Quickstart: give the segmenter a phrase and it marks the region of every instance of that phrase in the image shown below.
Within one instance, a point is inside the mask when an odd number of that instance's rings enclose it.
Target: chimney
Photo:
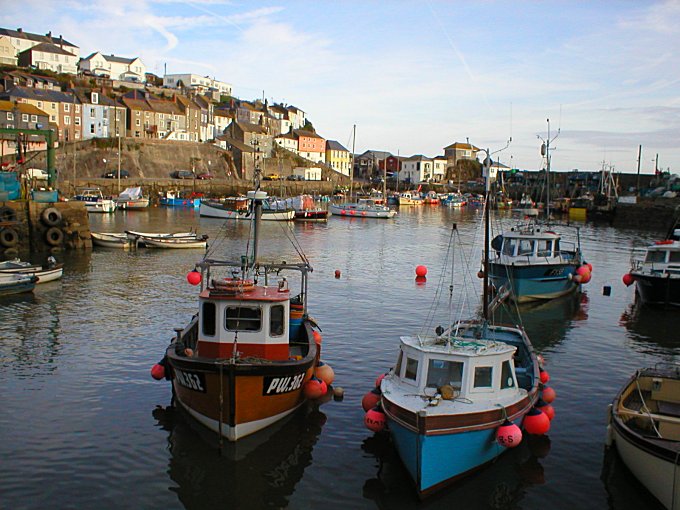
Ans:
[[[50,30],[46,35],[46,37],[51,38],[52,34],[52,33]]]
[[[17,27],[17,32],[22,33],[23,31],[23,30],[20,26],[18,29]]]

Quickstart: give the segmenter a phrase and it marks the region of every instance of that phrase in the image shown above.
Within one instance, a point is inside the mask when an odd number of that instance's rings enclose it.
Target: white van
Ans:
[[[27,178],[32,179],[43,180],[47,180],[49,176],[48,172],[42,169],[30,168],[26,170],[25,174]]]

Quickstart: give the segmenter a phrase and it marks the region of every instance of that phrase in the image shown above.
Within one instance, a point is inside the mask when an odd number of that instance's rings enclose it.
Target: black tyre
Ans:
[[[17,218],[16,211],[10,207],[6,206],[2,206],[4,207],[0,207],[0,222],[12,221],[16,221]]]
[[[11,248],[17,245],[19,240],[19,236],[16,230],[12,228],[6,227],[0,231],[0,245],[6,248]]]
[[[52,227],[47,230],[45,235],[45,239],[48,245],[53,246],[58,246],[62,244],[64,237],[62,230],[57,227]]]
[[[60,225],[62,221],[62,216],[61,212],[57,209],[53,207],[49,207],[44,210],[41,214],[41,219],[43,223],[47,226],[52,227]]]

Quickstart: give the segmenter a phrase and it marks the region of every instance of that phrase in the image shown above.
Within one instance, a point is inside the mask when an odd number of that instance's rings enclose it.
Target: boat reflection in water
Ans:
[[[629,338],[645,353],[666,354],[680,354],[680,337],[677,333],[680,329],[680,316],[676,310],[668,310],[656,307],[645,306],[636,294],[636,299],[621,316],[619,323],[627,329]]]
[[[157,407],[152,413],[163,429],[168,431],[169,473],[174,485],[169,489],[175,493],[186,509],[228,508],[286,508],[289,504],[289,497],[294,493],[296,484],[301,480],[304,470],[312,462],[312,452],[326,420],[326,415],[319,410],[317,403],[309,403],[283,420],[268,428],[235,442],[224,441],[220,448],[218,436],[195,422],[179,407]]]
[[[517,448],[507,450],[492,463],[476,473],[457,482],[427,502],[437,508],[519,508],[522,498],[531,486],[542,485],[546,482],[545,475],[541,460],[549,454],[551,444],[548,436],[539,436],[527,435],[527,441],[523,441]],[[374,500],[377,508],[422,508],[422,503],[413,491],[413,483],[387,433],[378,433],[364,440],[361,450],[375,457],[379,467],[375,477],[365,481],[363,488],[363,498]]]

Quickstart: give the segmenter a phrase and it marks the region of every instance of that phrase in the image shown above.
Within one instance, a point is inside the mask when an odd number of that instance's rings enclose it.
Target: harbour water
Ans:
[[[622,285],[621,276],[628,270],[631,250],[659,238],[657,233],[582,225],[581,238],[586,259],[594,266],[593,277],[580,297],[522,309],[522,320],[536,349],[544,356],[557,397],[553,405],[557,413],[547,438],[507,452],[493,464],[429,500],[420,503],[389,440],[364,428],[361,398],[394,362],[399,336],[419,331],[432,302],[452,222],[457,224],[464,247],[478,243],[481,211],[421,207],[402,211],[393,221],[331,217],[326,224],[264,222],[262,257],[292,261],[297,256],[287,238],[294,234],[314,268],[309,288],[310,312],[323,330],[322,359],[335,368],[336,385],[345,388],[345,399],[309,406],[276,427],[219,450],[216,438],[195,426],[185,415],[172,408],[169,382],[152,380],[148,370],[160,359],[176,328],[186,324],[196,309],[196,290],[184,278],[201,256],[200,250],[95,250],[90,253],[62,254],[66,268],[62,280],[38,286],[33,294],[0,299],[0,460],[0,509],[211,508],[475,508],[654,509],[660,506],[604,446],[607,405],[634,369],[676,359],[680,346],[678,312],[641,309],[634,305],[634,288]],[[210,235],[210,250],[215,258],[239,254],[250,227],[245,223],[199,218],[198,211],[160,208],[90,217],[92,231],[184,231],[191,227]],[[453,301],[477,296],[481,283],[475,278],[469,291],[462,278],[454,287]],[[414,268],[421,263],[429,268],[427,284],[416,284]],[[468,261],[473,274],[479,269],[479,261],[468,248]],[[603,295],[603,286],[611,286],[611,296]]]

